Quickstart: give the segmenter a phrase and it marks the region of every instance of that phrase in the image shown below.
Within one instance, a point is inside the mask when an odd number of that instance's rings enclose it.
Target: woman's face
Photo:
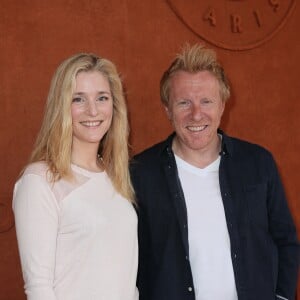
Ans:
[[[98,71],[83,71],[78,73],[76,77],[75,88],[72,96],[71,113],[72,117],[73,139],[73,147],[80,147],[93,143],[98,146],[101,140],[110,128],[113,115],[113,98],[111,92],[109,83],[106,77],[104,77],[102,73]]]

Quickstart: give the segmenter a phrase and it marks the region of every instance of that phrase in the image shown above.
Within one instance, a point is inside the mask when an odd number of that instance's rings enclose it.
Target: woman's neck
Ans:
[[[103,169],[104,169],[102,160],[95,149],[91,150],[92,149],[84,149],[84,151],[77,151],[74,149],[72,149],[71,162],[73,164],[81,168],[88,170],[88,171],[97,172],[103,171]]]

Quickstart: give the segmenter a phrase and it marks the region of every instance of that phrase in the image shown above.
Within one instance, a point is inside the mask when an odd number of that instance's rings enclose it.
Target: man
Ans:
[[[262,147],[230,137],[218,129],[226,101],[230,95],[230,88],[223,69],[216,59],[214,52],[199,45],[188,46],[176,58],[161,79],[161,98],[167,114],[174,128],[175,132],[164,141],[146,150],[134,158],[131,169],[132,179],[138,202],[139,226],[139,263],[138,284],[141,300],[269,300],[273,299],[294,300],[298,266],[298,245],[295,228],[288,208],[283,189],[272,155]]]

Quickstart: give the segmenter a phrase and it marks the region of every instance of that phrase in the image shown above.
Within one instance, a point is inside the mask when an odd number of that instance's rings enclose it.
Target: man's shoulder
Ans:
[[[255,159],[269,160],[269,159],[273,160],[273,158],[272,154],[268,149],[263,146],[253,142],[238,138],[229,136],[224,136],[224,139],[225,145],[230,155],[231,155],[236,158],[247,158],[247,160],[252,159],[257,160]]]
[[[166,138],[168,139],[159,142],[145,149],[139,153],[138,153],[133,157],[133,161],[136,161],[145,162],[154,160],[159,159],[170,145],[170,139],[171,137]]]
[[[165,146],[165,142],[163,141],[149,147],[138,153],[134,156],[134,159],[138,160],[142,160],[153,157],[159,156],[163,150],[164,146]]]
[[[131,159],[130,166],[130,170],[132,175],[137,173],[139,177],[142,173],[146,172],[148,174],[155,174],[158,172],[162,165],[163,160],[166,158],[167,152],[167,148],[169,147],[170,143],[169,138],[165,140],[157,143],[137,154]]]
[[[225,136],[224,138],[225,140],[225,144],[234,152],[252,152],[266,154],[271,152],[268,150],[263,146],[253,142],[246,140],[234,137],[229,136]]]

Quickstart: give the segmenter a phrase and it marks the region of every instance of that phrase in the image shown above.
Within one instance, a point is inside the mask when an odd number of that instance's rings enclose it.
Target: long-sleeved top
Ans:
[[[61,179],[53,183],[49,179],[46,163],[40,162],[29,165],[15,186],[14,192],[13,205],[18,243],[25,286],[25,291],[28,300],[137,300],[139,295],[136,286],[136,278],[138,259],[137,226],[137,218],[135,210],[132,205],[115,190],[106,172],[91,172],[76,166],[72,164],[73,182]]]
[[[272,155],[262,147],[227,136],[221,131],[222,137],[222,144],[221,159],[219,169],[219,182],[231,247],[231,257],[234,273],[234,277],[239,300],[264,300],[285,299],[294,300],[297,278],[299,250],[295,227],[289,211],[283,187]],[[141,300],[195,300],[195,295],[192,274],[189,258],[188,229],[187,213],[184,195],[179,178],[176,164],[172,147],[173,134],[167,140],[155,145],[134,157],[131,166],[131,175],[137,198],[138,204],[139,263],[138,278],[138,286]],[[215,289],[223,282],[215,282]]]

